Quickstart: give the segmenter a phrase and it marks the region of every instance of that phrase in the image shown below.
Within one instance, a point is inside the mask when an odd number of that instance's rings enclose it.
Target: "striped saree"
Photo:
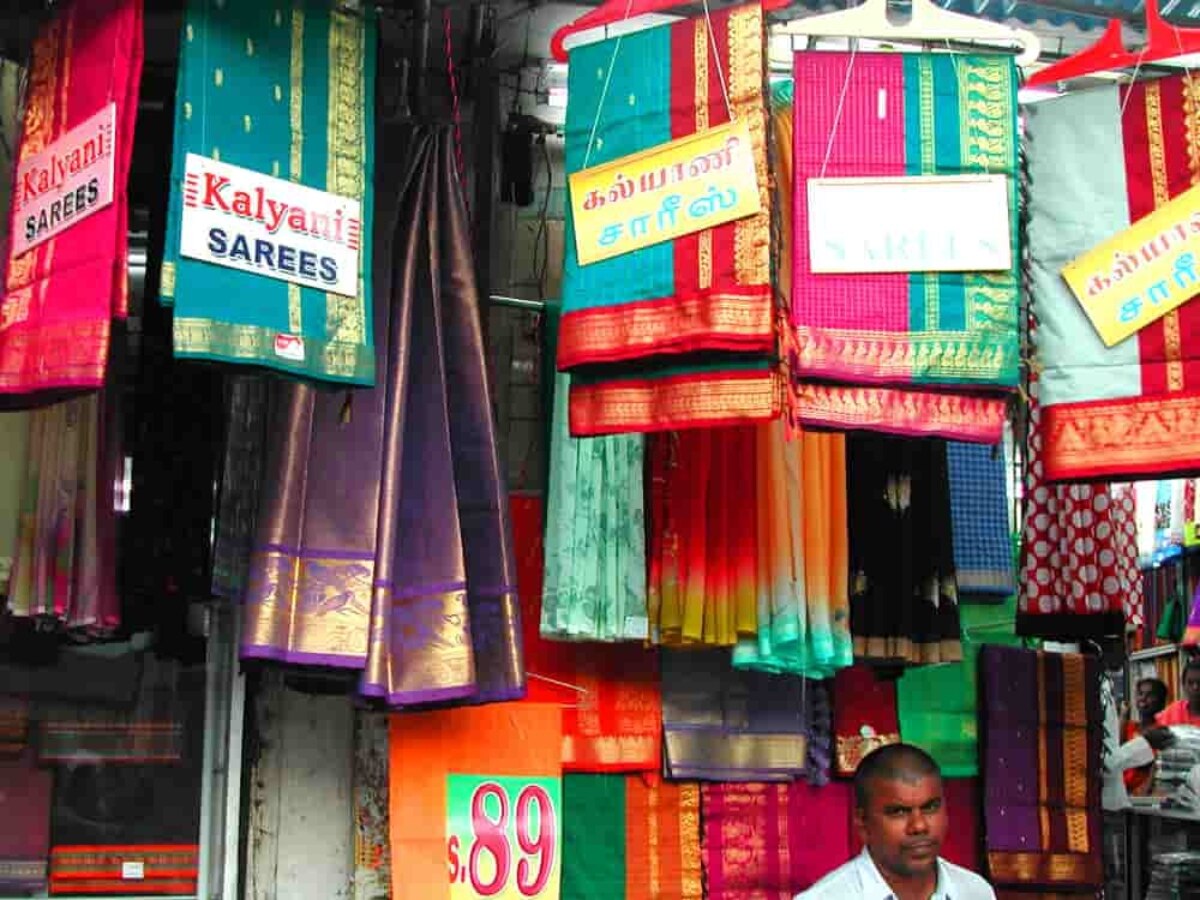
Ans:
[[[880,430],[906,434],[931,434],[993,444],[1000,439],[1005,413],[1005,394],[1016,387],[1018,372],[1017,178],[1016,71],[1010,57],[975,55],[802,52],[795,55],[795,121],[805,125],[795,130],[795,199],[792,295],[794,355],[789,361],[802,421],[834,427]],[[1008,176],[1014,268],[992,273],[815,274],[810,270],[807,179],[816,177],[951,175],[987,172]]]
[[[649,431],[767,419],[779,410],[772,361],[775,353],[774,318],[770,272],[770,206],[768,189],[763,12],[758,2],[711,13],[711,32],[704,16],[578,47],[571,51],[566,136],[567,173],[604,163],[728,122],[730,115],[751,125],[763,211],[754,216],[590,265],[579,265],[571,215],[568,209],[559,369],[572,371],[570,431],[577,435]],[[722,78],[728,85],[728,108]]]
[[[112,319],[125,319],[128,301],[127,249],[128,203],[126,185],[131,165],[143,53],[142,0],[72,0],[50,14],[33,46],[24,123],[17,151],[17,161],[27,160],[113,102],[116,106],[112,203],[38,246],[5,261],[5,280],[0,299],[0,404],[26,407],[46,402],[45,393],[94,389],[103,386],[108,365]],[[10,228],[15,235],[22,212],[22,191],[16,190],[13,199]]]
[[[1196,468],[1200,445],[1200,307],[1190,301],[1112,347],[1106,347],[1059,275],[1063,266],[1083,252],[1118,233],[1200,181],[1200,113],[1191,76],[1175,75],[1119,88],[1115,86],[1080,92],[1029,109],[1030,171],[1038,188],[1031,198],[1030,246],[1034,268],[1033,310],[1039,320],[1036,345],[1042,372],[1042,401],[1044,405],[1045,477],[1051,481],[1105,481],[1160,476]],[[1076,164],[1085,153],[1089,165]],[[1192,257],[1179,258],[1185,269]]]
[[[984,733],[982,737],[986,856],[991,881],[998,887],[1050,890],[1095,889],[1102,883],[1100,779],[1103,731],[1098,661],[1081,655],[1044,653],[1016,648],[988,646],[980,654]]]
[[[179,67],[170,200],[161,287],[161,302],[174,306],[175,357],[257,365],[321,381],[365,385],[374,384],[371,241],[364,241],[359,257],[360,273],[358,296],[348,297],[181,256],[179,251],[187,153],[196,154],[362,202],[362,234],[371,235],[374,191],[374,94],[376,26],[371,6],[356,12],[330,0],[294,0],[286,4],[220,4],[190,0],[185,17]],[[278,350],[281,335],[302,338],[302,353]]]

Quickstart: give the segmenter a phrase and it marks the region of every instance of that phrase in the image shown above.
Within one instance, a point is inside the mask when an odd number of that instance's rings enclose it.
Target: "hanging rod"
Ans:
[[[536,300],[491,294],[488,298],[490,304],[537,312],[544,312],[549,304],[557,304],[556,300]]]

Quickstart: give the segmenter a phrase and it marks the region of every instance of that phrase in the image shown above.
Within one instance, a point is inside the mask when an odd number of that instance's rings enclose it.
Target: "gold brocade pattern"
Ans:
[[[765,369],[753,373],[753,377],[737,376],[718,376],[689,379],[685,377],[642,382],[611,382],[599,385],[572,384],[570,399],[570,427],[572,435],[582,436],[654,430],[660,422],[684,422],[700,425],[707,421],[728,423],[734,420],[746,422],[766,421],[777,416],[780,408],[780,391],[775,374]]]
[[[640,763],[654,756],[655,748],[657,743],[654,736],[624,735],[599,735],[582,740],[573,735],[563,734],[563,765],[569,767],[585,759],[591,764],[613,767]]]
[[[1153,188],[1155,208],[1160,208],[1169,202],[1168,182],[1162,116],[1161,87],[1157,81],[1151,81],[1146,84],[1145,97],[1149,158]],[[1169,392],[1181,391],[1184,385],[1181,338],[1178,312],[1173,310],[1162,317],[1167,375],[1167,388]]]
[[[846,775],[854,773],[864,758],[873,751],[887,745],[899,743],[901,736],[897,733],[873,735],[869,737],[859,735],[851,736],[837,736],[836,741],[837,769],[839,774]]]
[[[982,397],[877,387],[849,386],[799,383],[793,385],[800,417],[805,422],[844,428],[867,427],[886,420],[905,433],[944,434],[990,443],[1001,440],[1006,414],[1006,402],[1001,398]]]
[[[1023,852],[988,852],[988,868],[993,880],[1007,883],[1074,884],[1100,883],[1103,878],[1102,864],[1092,855],[1059,853]]]
[[[729,47],[729,91],[733,118],[749,122],[760,201],[760,214],[735,222],[735,270],[737,283],[743,285],[770,284],[770,239],[771,205],[766,120],[766,104],[764,100],[766,40],[761,4],[753,3],[730,12],[728,31]]]
[[[371,588],[374,570],[374,559],[325,558],[314,556],[299,557],[292,553],[277,551],[260,551],[252,554],[245,597],[243,643],[246,648],[286,647],[289,655],[301,662],[307,657],[335,657],[359,668],[365,661],[371,610]]]
[[[935,370],[944,376],[984,381],[996,381],[1005,373],[1016,370],[1017,354],[1015,347],[960,332],[927,332],[910,335],[835,328],[795,326],[795,333],[800,364],[810,372],[833,362],[838,372],[862,372],[907,379],[911,374]]]
[[[701,827],[700,808],[701,804],[700,787],[696,784],[684,784],[679,786],[681,856],[684,866],[681,876],[682,900],[699,900],[703,895],[701,860]]]
[[[666,731],[663,738],[667,757],[671,766],[695,770],[707,768],[787,772],[802,772],[806,768],[807,738],[800,733],[748,733],[724,734],[706,730],[689,731],[671,729]]]
[[[42,326],[34,333],[16,333],[6,336],[3,366],[0,370],[0,387],[15,387],[25,383],[31,367],[26,361],[53,362],[56,375],[76,381],[97,383],[103,380],[105,372],[104,359],[96,357],[96,346],[107,346],[112,326],[108,320],[102,322],[80,323],[74,322]]]
[[[694,105],[696,131],[707,130],[710,126],[708,102],[710,41],[707,23],[704,18],[696,18],[693,24],[693,53],[695,73]],[[698,285],[701,290],[707,290],[712,286],[712,269],[713,235],[711,229],[706,229],[697,234],[698,246]]]
[[[1046,452],[1044,461],[1047,477],[1055,479],[1090,478],[1109,473],[1151,472],[1188,468],[1200,455],[1200,393],[1189,392],[1164,397],[1053,406],[1045,408]]]
[[[772,344],[772,309],[762,300],[769,294],[769,287],[765,286],[760,290],[740,294],[718,293],[697,297],[673,298],[611,308],[603,307],[567,312],[562,319],[578,325],[565,331],[559,345],[558,357],[561,365],[572,365],[576,359],[594,359],[608,348],[653,347],[670,339],[685,341],[693,337],[699,341],[708,335],[722,334],[739,349],[750,351],[769,348]]]
[[[1051,837],[1048,805],[1050,801],[1048,779],[1048,737],[1045,725],[1047,713],[1045,682],[1045,659],[1043,654],[1037,653],[1038,712],[1038,721],[1043,724],[1038,730],[1038,772],[1039,784],[1038,793],[1041,824],[1040,831],[1040,841],[1042,849],[1049,850]]]
[[[1185,73],[1182,78],[1182,82],[1188,157],[1192,185],[1200,183],[1200,81],[1190,73]]]

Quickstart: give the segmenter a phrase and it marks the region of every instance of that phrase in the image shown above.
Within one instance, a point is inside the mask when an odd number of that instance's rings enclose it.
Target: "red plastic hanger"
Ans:
[[[553,36],[550,46],[553,58],[559,62],[567,62],[566,39],[578,32],[611,24],[630,18],[666,10],[683,4],[686,0],[607,0],[598,7],[585,14],[571,23],[558,29]],[[762,0],[761,4],[765,12],[788,6],[789,0]]]
[[[1157,0],[1146,0],[1146,24],[1147,42],[1143,51],[1131,52],[1124,45],[1119,20],[1110,20],[1102,36],[1093,45],[1034,74],[1026,82],[1027,87],[1051,84],[1101,72],[1134,67],[1189,54],[1200,52],[1200,28],[1177,28],[1167,23],[1160,14]]]

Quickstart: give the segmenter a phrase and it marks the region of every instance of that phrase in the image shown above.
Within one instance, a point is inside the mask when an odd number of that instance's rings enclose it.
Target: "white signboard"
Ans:
[[[1013,264],[1008,181],[1004,175],[966,175],[860,178],[816,178],[807,180],[809,239],[812,273],[979,272],[1010,270]]]
[[[37,153],[21,162],[16,171],[12,216],[12,256],[18,256],[46,241],[112,203],[114,195],[116,105],[111,103]]]
[[[347,296],[358,295],[359,256],[362,237],[360,202],[194,154],[187,154],[180,251],[183,256]]]

